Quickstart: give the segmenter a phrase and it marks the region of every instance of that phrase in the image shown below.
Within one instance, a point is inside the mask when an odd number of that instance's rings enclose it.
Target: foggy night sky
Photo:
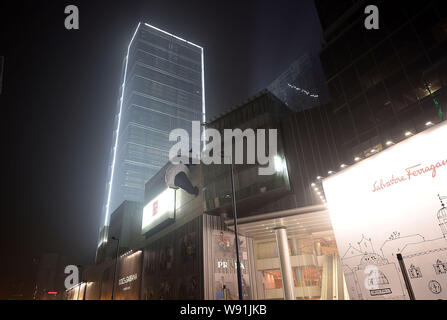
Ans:
[[[0,223],[1,263],[0,275],[3,280],[25,274],[32,257],[45,252],[58,252],[68,257],[73,264],[93,264],[100,225],[102,221],[101,210],[105,193],[107,164],[112,141],[113,122],[120,83],[122,61],[126,47],[139,21],[149,23],[204,47],[205,53],[205,78],[207,118],[238,104],[265,87],[284,71],[291,62],[305,52],[317,52],[321,43],[321,29],[315,8],[312,0],[239,1],[215,0],[149,1],[75,1],[24,1],[2,0],[0,6],[0,54],[5,56],[5,73],[0,105],[2,113],[2,151],[3,186]],[[80,12],[80,30],[65,30],[64,25],[64,7],[71,4],[77,5]]]

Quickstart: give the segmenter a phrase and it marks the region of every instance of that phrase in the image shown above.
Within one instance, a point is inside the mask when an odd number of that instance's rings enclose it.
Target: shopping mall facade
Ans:
[[[199,187],[200,192],[198,196],[191,195],[181,189],[168,189],[165,180],[165,174],[168,164],[146,183],[145,203],[141,206],[133,202],[125,202],[112,214],[109,234],[110,238],[99,257],[97,265],[87,268],[83,276],[83,284],[69,291],[69,297],[83,299],[111,299],[114,274],[116,268],[114,299],[238,299],[236,268],[235,239],[232,222],[231,187],[229,165],[220,164],[205,165],[201,164],[190,167],[189,177],[192,184]],[[284,127],[284,131],[279,129],[278,155],[275,159],[275,174],[267,176],[258,176],[258,165],[234,165],[234,172],[239,228],[239,242],[244,299],[284,299],[282,275],[289,266],[293,293],[295,299],[344,299],[343,278],[327,208],[307,182],[304,189],[295,183],[304,179],[289,160],[288,153],[294,151],[293,141],[285,138],[291,128]],[[235,127],[277,128],[282,121],[285,125],[291,114],[282,102],[268,91],[263,91],[248,102],[208,124],[218,129],[232,117]],[[278,255],[280,249],[286,252],[289,264],[285,265]],[[118,263],[115,267],[117,244],[111,237],[120,239]],[[152,219],[154,212],[160,217],[156,220]]]
[[[296,113],[290,112],[280,100],[265,90],[245,103],[210,121],[207,126],[220,130],[230,127],[241,128],[276,128],[278,132],[278,152],[275,158],[275,174],[267,176],[258,175],[258,165],[234,165],[234,169],[243,293],[244,299],[333,299],[366,298],[347,285],[346,277],[350,260],[345,260],[347,250],[339,251],[340,242],[333,225],[334,219],[330,213],[331,201],[325,183],[365,164],[381,163],[380,157],[423,137],[433,130],[445,136],[447,125],[441,118],[425,119],[417,129],[411,129],[411,135],[388,136],[380,147],[372,146],[362,155],[353,154],[351,161],[341,168],[332,164],[325,148],[330,147],[315,129],[324,127],[324,123],[318,123],[318,108]],[[125,202],[112,214],[108,243],[103,247],[96,265],[86,268],[80,285],[68,291],[68,297],[83,299],[111,299],[113,290],[114,299],[238,299],[235,245],[230,167],[224,164],[191,165],[188,176],[193,186],[197,186],[200,191],[198,197],[183,190],[167,188],[165,178],[167,165],[146,183],[145,200],[143,205],[133,202]],[[446,231],[436,239],[439,263],[445,267],[447,248]],[[447,187],[445,171],[447,163],[445,159],[445,167],[442,160],[437,170],[438,192],[446,196]],[[359,259],[371,259],[365,243],[365,248],[355,248]],[[438,228],[447,228],[445,211],[439,210]],[[372,298],[406,298],[405,287],[400,283],[401,296],[376,295]],[[428,149],[423,153],[429,155],[432,150],[440,150],[436,144],[425,144]],[[433,198],[434,208],[442,209],[438,200]],[[395,261],[392,272],[400,272]],[[117,243],[112,237],[121,240],[117,252]],[[310,128],[308,120],[311,116],[314,120]],[[440,272],[441,282],[446,276]],[[397,170],[391,164],[389,170]],[[397,222],[392,228],[400,228]],[[354,239],[360,243],[365,239]],[[354,268],[361,268],[361,262]],[[359,199],[367,197],[360,194]],[[383,253],[379,258],[385,260]]]
[[[447,74],[445,52],[447,41],[447,18],[439,0],[393,7],[390,1],[378,1],[382,14],[380,31],[370,32],[363,28],[362,1],[316,1],[326,41],[319,55],[323,68],[329,100],[325,99],[324,85],[307,83],[302,70],[297,62],[266,90],[213,119],[207,119],[207,126],[222,131],[226,129],[278,129],[278,154],[275,160],[275,175],[258,176],[258,165],[234,165],[234,174],[243,292],[244,299],[408,299],[412,289],[416,298],[439,299],[447,292],[447,214],[446,206],[447,187],[445,143],[446,139]],[[111,215],[108,242],[98,249],[96,265],[85,268],[81,284],[67,291],[68,299],[127,299],[237,299],[238,294],[230,166],[197,164],[189,169],[190,182],[199,188],[199,196],[194,196],[181,189],[169,189],[165,182],[166,165],[146,183],[144,204],[126,201]],[[406,263],[402,269],[398,256]],[[405,278],[412,286],[409,290]]]

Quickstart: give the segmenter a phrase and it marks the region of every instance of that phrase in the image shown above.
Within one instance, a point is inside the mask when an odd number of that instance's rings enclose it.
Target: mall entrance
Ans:
[[[259,299],[316,300],[342,300],[349,299],[347,292],[338,252],[328,211],[324,205],[308,207],[276,212],[239,219],[238,224],[239,233],[251,239],[253,244],[254,274],[257,292],[255,296]],[[231,222],[227,221],[230,228],[232,228]]]

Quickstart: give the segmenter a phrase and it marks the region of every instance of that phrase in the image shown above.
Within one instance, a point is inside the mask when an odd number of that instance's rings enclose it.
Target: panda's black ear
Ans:
[[[197,197],[199,194],[199,190],[197,186],[195,186],[193,191],[195,196]]]
[[[198,188],[193,186],[186,174],[184,171],[177,173],[177,174],[174,179],[174,185],[184,190],[188,193],[197,196],[198,194]]]

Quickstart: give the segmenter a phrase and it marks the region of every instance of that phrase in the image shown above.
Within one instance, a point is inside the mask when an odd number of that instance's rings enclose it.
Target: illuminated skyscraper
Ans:
[[[178,128],[183,128],[191,134],[191,121],[205,121],[204,64],[203,48],[197,45],[148,24],[140,23],[132,36],[123,62],[122,83],[120,88],[115,121],[103,212],[104,225],[108,225],[111,213],[125,200],[142,202],[144,198],[144,188],[146,181],[154,175],[168,160],[169,149],[175,142],[169,142],[169,131]],[[103,232],[103,238],[108,236]]]

